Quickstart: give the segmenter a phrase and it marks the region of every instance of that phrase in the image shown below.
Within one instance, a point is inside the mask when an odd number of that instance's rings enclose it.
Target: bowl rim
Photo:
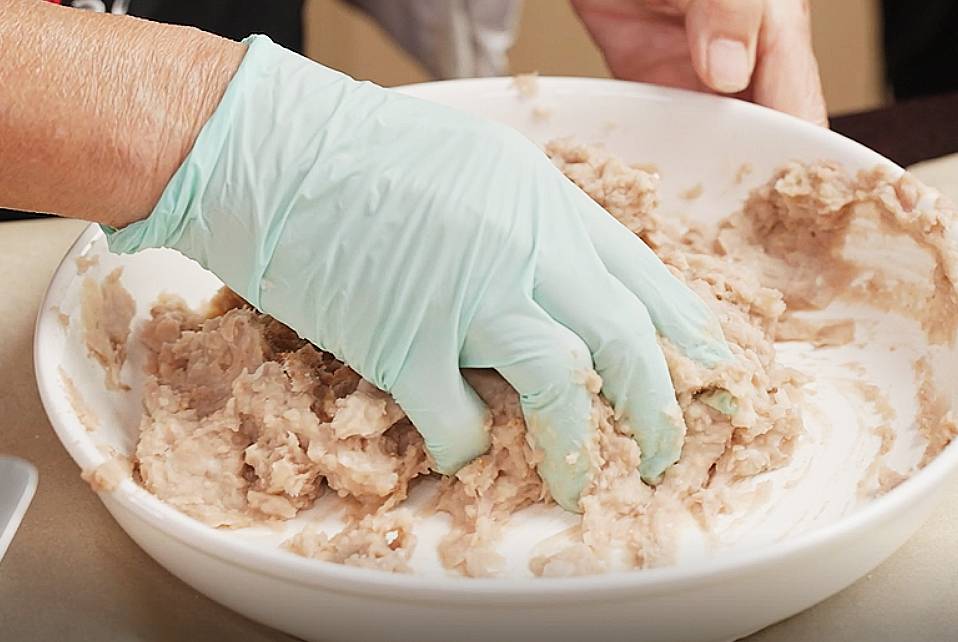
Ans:
[[[506,578],[466,578],[458,576],[405,575],[354,567],[301,557],[289,552],[230,537],[230,531],[209,527],[168,505],[128,478],[113,490],[98,493],[111,512],[119,506],[155,530],[200,553],[251,572],[302,585],[341,593],[406,602],[451,603],[480,606],[497,603],[517,606],[631,600],[639,597],[672,593],[690,586],[700,587],[719,583],[731,577],[773,567],[787,558],[799,558],[827,544],[847,539],[891,518],[909,506],[940,492],[946,479],[958,469],[958,439],[926,466],[889,493],[875,499],[839,520],[783,541],[720,555],[693,564],[574,577]],[[35,328],[33,357],[38,388],[43,406],[60,441],[83,471],[104,463],[105,457],[92,443],[92,439],[62,402],[63,391],[58,381],[56,359],[45,354],[46,338],[58,329],[52,306],[77,276],[71,261],[104,233],[93,223],[82,232],[62,259],[44,295]],[[795,117],[735,99],[618,80],[565,77],[539,77],[552,90],[581,92],[582,85],[647,99],[697,101],[724,109],[743,109],[751,117],[802,129],[810,136],[823,137],[848,147],[849,154],[905,171],[859,143]],[[471,90],[510,91],[505,77],[431,82],[403,86],[398,90],[427,98],[433,90],[467,87]]]

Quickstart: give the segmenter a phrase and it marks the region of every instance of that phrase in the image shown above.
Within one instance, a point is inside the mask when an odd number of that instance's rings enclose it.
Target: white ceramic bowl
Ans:
[[[932,510],[947,477],[958,467],[958,446],[953,444],[925,469],[888,494],[839,519],[777,544],[746,548],[684,566],[580,578],[475,580],[451,577],[391,575],[300,558],[234,532],[211,529],[169,507],[130,480],[99,496],[117,521],[146,552],[180,578],[212,598],[252,618],[310,640],[422,640],[582,639],[727,640],[743,636],[810,606],[852,583],[886,558],[920,526]],[[623,82],[590,79],[548,78],[539,80],[539,96],[520,100],[509,79],[467,80],[410,86],[402,91],[506,122],[540,143],[562,135],[602,144],[628,160],[655,163],[663,174],[663,206],[705,218],[731,213],[749,188],[762,181],[784,160],[836,159],[854,170],[890,162],[854,142],[791,117],[737,101]],[[38,383],[43,402],[61,441],[83,470],[92,469],[104,461],[104,444],[131,453],[140,411],[136,392],[121,395],[102,391],[102,372],[87,359],[76,332],[65,333],[56,318],[60,309],[76,316],[80,280],[73,259],[103,245],[99,231],[92,226],[77,240],[52,281],[38,321],[35,350]],[[126,265],[125,282],[136,298],[141,316],[161,289],[178,291],[194,303],[217,287],[217,280],[170,252],[150,251],[134,257],[103,256],[98,275],[115,265]],[[74,382],[101,422],[93,433],[81,426],[62,385],[61,368]],[[695,201],[682,200],[678,194],[700,182],[705,194]],[[746,161],[755,171],[739,185],[730,179]],[[949,394],[958,392],[958,377],[951,376]],[[128,371],[141,366],[134,349]],[[941,356],[958,363],[955,353]]]

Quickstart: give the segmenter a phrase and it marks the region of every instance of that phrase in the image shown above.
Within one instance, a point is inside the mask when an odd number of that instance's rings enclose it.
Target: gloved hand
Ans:
[[[679,457],[685,433],[664,357],[656,341],[656,329],[695,359],[711,366],[731,357],[717,323],[701,300],[671,275],[654,253],[562,175],[535,146],[511,129],[352,79],[274,45],[266,37],[250,37],[247,54],[214,113],[148,219],[109,232],[110,248],[123,253],[158,246],[175,248],[207,267],[257,308],[276,317],[395,397],[421,434],[440,472],[452,473],[489,448],[488,410],[460,374],[460,368],[495,368],[519,393],[529,432],[544,455],[539,471],[558,504],[576,511],[589,464],[591,396],[586,383],[593,366],[603,380],[602,391],[633,430],[642,451],[641,473],[654,481]]]

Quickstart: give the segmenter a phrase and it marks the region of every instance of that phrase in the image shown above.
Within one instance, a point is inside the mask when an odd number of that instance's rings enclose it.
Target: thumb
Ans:
[[[490,414],[482,401],[462,376],[458,365],[454,360],[437,357],[428,349],[413,351],[406,365],[389,391],[423,438],[427,450],[435,462],[437,471],[444,474],[453,474],[470,461],[486,452],[490,445]]]
[[[749,85],[755,65],[757,44],[763,20],[764,0],[691,0],[686,7],[686,29],[693,67],[703,83],[716,92],[730,94],[745,90]]]

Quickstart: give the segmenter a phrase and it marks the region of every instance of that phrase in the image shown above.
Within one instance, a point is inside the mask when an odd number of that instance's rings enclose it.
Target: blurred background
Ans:
[[[886,103],[891,95],[886,89],[882,39],[882,8],[879,0],[811,0],[815,48],[821,69],[826,98],[832,115],[875,108]],[[432,76],[365,13],[340,0],[307,0],[304,9],[305,53],[315,59],[358,78],[371,80],[388,86],[428,80]],[[509,53],[510,73],[537,71],[543,75],[566,75],[606,77],[610,75],[599,52],[566,0],[524,0],[516,41]],[[889,4],[907,5],[917,12],[925,12],[926,0],[887,0]],[[946,0],[945,5],[958,4],[950,0]]]
[[[510,74],[538,71],[541,75],[611,76],[600,54],[567,0],[235,0],[54,0],[78,9],[134,15],[170,23],[188,24],[238,40],[251,33],[265,33],[279,43],[356,77],[389,86],[425,81],[439,77]],[[903,166],[958,151],[958,0],[810,0],[814,41],[833,129],[868,146]],[[24,217],[23,213],[0,210],[0,220]]]

